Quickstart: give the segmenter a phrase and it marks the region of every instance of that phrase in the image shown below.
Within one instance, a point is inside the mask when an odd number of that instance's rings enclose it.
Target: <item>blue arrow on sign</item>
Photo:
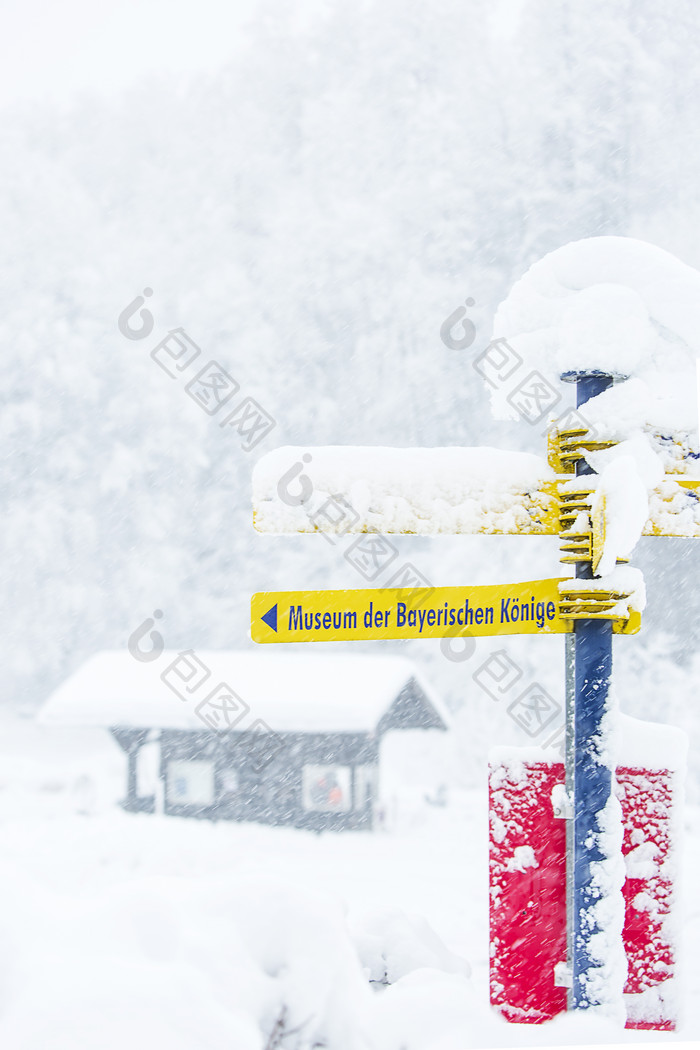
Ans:
[[[261,618],[273,631],[277,632],[277,603],[275,603]]]

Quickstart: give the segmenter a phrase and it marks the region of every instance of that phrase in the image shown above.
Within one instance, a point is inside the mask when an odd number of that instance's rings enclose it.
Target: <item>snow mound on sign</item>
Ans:
[[[697,429],[695,361],[700,354],[700,273],[663,250],[642,241],[620,237],[597,237],[569,243],[541,259],[517,282],[496,313],[493,335],[497,339],[505,339],[523,360],[518,375],[537,370],[557,390],[560,376],[567,371],[596,370],[639,380],[634,387],[623,384],[608,401],[608,419],[626,417],[627,430],[650,424],[676,432]],[[496,418],[516,418],[515,409],[508,403],[509,385],[489,386]]]
[[[554,476],[544,460],[531,454],[484,447],[398,448],[342,446],[306,447],[284,446],[262,456],[253,470],[253,499],[256,529],[269,533],[325,531],[340,534],[365,532],[410,533],[421,535],[500,532],[515,533],[530,527],[546,510],[546,499],[538,491]]]

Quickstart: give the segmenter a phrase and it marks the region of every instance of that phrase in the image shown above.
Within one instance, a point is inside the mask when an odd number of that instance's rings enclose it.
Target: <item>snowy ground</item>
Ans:
[[[3,844],[0,877],[4,913],[0,917],[0,1045],[5,1050],[82,1050],[166,1047],[170,1050],[304,1050],[315,1045],[335,1050],[458,1050],[462,1047],[663,1042],[695,1039],[700,1029],[700,971],[685,963],[685,1019],[677,1035],[622,1033],[600,1022],[565,1017],[545,1027],[505,1025],[487,1006],[486,792],[453,794],[447,807],[406,805],[386,832],[318,835],[292,830],[126,814],[114,804],[123,791],[124,757],[101,730],[81,733],[52,730],[3,714],[0,720],[0,818]],[[700,868],[700,809],[687,812],[684,927],[686,956],[693,959],[700,934],[700,912],[689,873]],[[367,986],[367,969],[377,972],[382,950],[389,958],[391,987]]]

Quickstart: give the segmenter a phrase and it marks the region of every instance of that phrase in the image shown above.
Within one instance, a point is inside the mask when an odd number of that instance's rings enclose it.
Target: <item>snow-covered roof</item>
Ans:
[[[446,727],[449,718],[442,704],[418,674],[414,665],[405,658],[356,654],[289,654],[228,651],[189,651],[190,668],[194,656],[210,673],[206,678],[202,669],[190,680],[192,685],[201,678],[201,685],[187,699],[180,699],[163,679],[171,680],[186,697],[185,674],[170,670],[180,654],[165,650],[156,661],[141,663],[126,650],[100,652],[91,657],[51,694],[37,717],[45,724],[80,726],[192,729],[208,728],[195,709],[223,681],[251,708],[236,728],[243,730],[259,718],[277,732],[373,732],[409,680],[416,679],[427,706]],[[178,666],[184,672],[188,666],[181,662]]]

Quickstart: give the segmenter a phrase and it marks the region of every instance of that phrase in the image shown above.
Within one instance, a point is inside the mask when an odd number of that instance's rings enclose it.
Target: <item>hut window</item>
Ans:
[[[351,809],[351,772],[349,767],[337,765],[304,765],[303,770],[303,804],[305,809],[310,811],[337,812],[345,812]]]
[[[181,760],[169,760],[167,767],[167,797],[169,802],[178,805],[211,805],[214,801],[214,773],[213,762],[206,760]]]
[[[237,793],[239,789],[239,776],[237,770],[231,767],[228,767],[221,770],[220,775],[220,791],[221,795],[232,795]]]

